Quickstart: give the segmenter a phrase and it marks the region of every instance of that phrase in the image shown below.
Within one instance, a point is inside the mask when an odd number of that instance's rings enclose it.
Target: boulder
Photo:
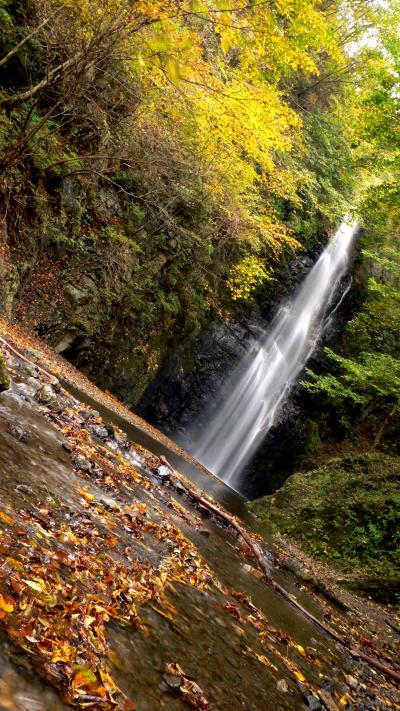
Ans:
[[[55,392],[51,385],[46,383],[40,388],[36,395],[37,400],[42,404],[50,408],[55,409],[59,411],[61,408],[59,401]]]

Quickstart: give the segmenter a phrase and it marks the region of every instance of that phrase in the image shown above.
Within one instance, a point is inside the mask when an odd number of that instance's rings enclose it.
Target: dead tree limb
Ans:
[[[53,375],[35,363],[24,356],[22,354],[9,344],[7,340],[0,336],[0,341],[5,345],[8,350],[12,352],[22,360],[27,363],[33,366],[47,377],[49,378],[52,384],[58,384],[58,379]]]

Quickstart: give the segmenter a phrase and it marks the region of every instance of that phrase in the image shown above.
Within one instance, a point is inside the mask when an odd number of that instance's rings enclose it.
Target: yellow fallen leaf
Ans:
[[[305,682],[306,680],[304,676],[301,672],[297,671],[294,672],[294,673],[297,679],[301,682]]]
[[[70,646],[66,643],[65,643],[55,650],[51,659],[52,663],[65,662],[69,662],[71,658],[72,654],[72,650]]]
[[[92,616],[86,616],[84,622],[84,627],[87,628],[91,625],[92,625],[96,618]]]
[[[84,489],[81,489],[79,492],[82,497],[86,500],[88,501],[92,501],[95,497]]]
[[[12,518],[4,512],[0,511],[0,519],[2,519],[5,523],[14,525],[15,522],[13,518]]]
[[[14,559],[10,557],[7,557],[6,560],[7,564],[12,568],[20,572],[24,571],[24,568],[21,562]]]
[[[345,694],[340,698],[339,703],[339,705],[344,706],[346,707],[351,700],[351,696],[347,694]]]
[[[295,644],[294,643],[294,648],[303,656],[307,655],[304,649],[301,645]]]
[[[14,605],[6,602],[6,601],[2,595],[0,595],[0,610],[6,613],[12,612],[14,609]]]
[[[45,584],[44,581],[37,582],[35,581],[27,580],[23,579],[22,581],[32,589],[38,592],[43,592],[45,588]]]

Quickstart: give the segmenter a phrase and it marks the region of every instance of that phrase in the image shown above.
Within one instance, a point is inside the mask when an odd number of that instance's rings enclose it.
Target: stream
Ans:
[[[7,362],[12,379],[11,389],[0,395],[0,514],[2,562],[0,588],[16,598],[28,578],[34,592],[31,603],[39,606],[25,636],[22,620],[13,621],[13,611],[1,623],[0,710],[57,711],[71,707],[98,709],[180,710],[190,706],[222,710],[291,710],[327,708],[318,693],[343,704],[330,708],[371,709],[396,709],[396,690],[344,653],[265,585],[255,564],[235,534],[214,517],[203,515],[185,494],[184,482],[176,489],[159,475],[161,454],[182,474],[260,534],[258,523],[249,514],[241,497],[213,476],[209,476],[85,392],[65,382],[51,403],[41,374],[11,354]],[[104,643],[97,641],[92,651],[85,649],[87,636],[65,612],[65,595],[70,606],[80,599],[79,615],[95,599],[107,610]],[[147,603],[126,606],[133,583],[122,591],[118,583],[138,564],[158,571],[159,592],[152,591]],[[320,620],[327,616],[327,606],[301,586],[294,576],[272,566],[274,578]],[[78,688],[76,678],[94,667],[96,657],[106,697]],[[182,573],[177,575],[164,563],[182,547]],[[335,608],[328,613],[339,629],[346,624],[341,613]],[[143,512],[145,525],[141,534],[142,516],[127,519],[126,511]],[[184,678],[169,672],[171,663],[184,671]],[[357,679],[357,688],[349,690],[349,674]],[[49,631],[65,613],[65,625]],[[98,604],[84,629],[100,614]],[[269,548],[273,545],[268,531],[262,531]],[[71,598],[66,594],[71,584],[75,592]],[[109,574],[100,566],[106,558]]]

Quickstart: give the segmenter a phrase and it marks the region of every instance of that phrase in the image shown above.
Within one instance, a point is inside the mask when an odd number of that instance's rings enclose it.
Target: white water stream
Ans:
[[[357,225],[345,219],[342,224],[321,255],[291,302],[281,307],[267,334],[254,345],[230,375],[225,390],[229,394],[218,405],[208,425],[198,439],[194,456],[211,471],[234,488],[238,488],[238,479],[241,471],[252,456],[271,427],[291,388],[304,367],[323,331],[326,314],[339,282],[348,268],[350,249]]]

